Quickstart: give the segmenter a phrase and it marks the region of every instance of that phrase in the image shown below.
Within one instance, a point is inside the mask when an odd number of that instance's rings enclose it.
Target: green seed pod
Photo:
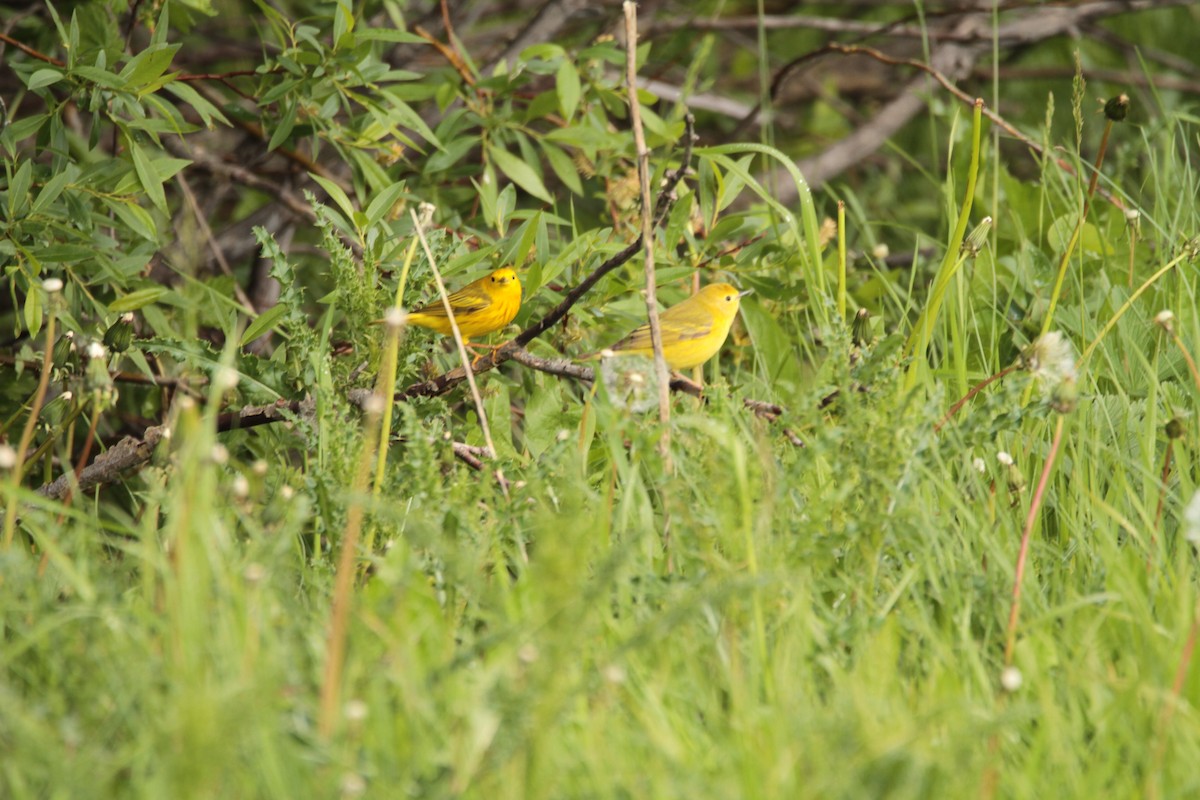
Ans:
[[[43,406],[40,416],[41,419],[52,427],[58,427],[69,415],[73,406],[73,394],[69,391],[65,391],[52,399]]]
[[[1116,97],[1112,98],[1105,103],[1104,109],[1104,113],[1107,119],[1114,122],[1119,122],[1124,121],[1127,115],[1130,103],[1130,97],[1123,93]]]
[[[961,248],[962,253],[968,257],[972,258],[976,257],[986,244],[988,235],[993,221],[991,216],[987,216],[972,230],[964,241]]]
[[[104,336],[103,343],[109,350],[115,353],[121,353],[128,349],[133,339],[133,326],[134,316],[132,312],[127,312],[122,315],[109,327]]]
[[[73,331],[66,331],[63,336],[58,339],[54,346],[52,354],[52,362],[55,368],[60,369],[64,367],[76,352],[76,346],[74,340],[75,335]]]
[[[856,314],[852,326],[852,340],[854,344],[860,347],[864,347],[870,344],[872,340],[871,323],[871,319],[869,311],[865,308],[860,308]]]

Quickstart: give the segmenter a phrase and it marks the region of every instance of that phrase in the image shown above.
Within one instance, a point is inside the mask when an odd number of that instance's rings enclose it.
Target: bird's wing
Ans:
[[[663,344],[702,338],[706,336],[713,330],[713,315],[702,306],[685,302],[660,313],[660,328]],[[652,348],[649,324],[637,328],[611,348],[617,350],[648,350]]]
[[[492,299],[483,288],[472,283],[448,296],[449,302],[456,316],[484,310],[492,304]],[[416,310],[411,313],[443,318],[447,317],[445,305],[440,299]]]

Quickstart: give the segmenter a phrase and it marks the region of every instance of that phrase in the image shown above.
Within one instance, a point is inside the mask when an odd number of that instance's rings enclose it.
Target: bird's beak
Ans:
[[[739,298],[747,296],[753,293],[754,289],[749,289],[739,292]]]

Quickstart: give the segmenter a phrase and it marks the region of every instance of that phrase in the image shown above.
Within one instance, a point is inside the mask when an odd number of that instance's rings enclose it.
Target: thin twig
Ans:
[[[654,237],[651,204],[649,165],[649,153],[642,124],[637,85],[637,5],[631,0],[626,0],[623,5],[626,39],[626,73],[631,123],[635,143],[641,199],[641,239],[644,256],[645,294],[649,330],[658,387],[659,417],[663,427],[659,448],[664,457],[667,473],[672,472],[669,454],[670,420],[669,374],[664,355],[656,292]]]
[[[1015,647],[1018,621],[1020,612],[1022,585],[1033,527],[1045,496],[1046,489],[1061,443],[1065,426],[1065,415],[1059,414],[1054,435],[1025,523],[1016,564],[1009,620],[1007,626],[1004,662],[1007,667],[1012,664]]]
[[[195,219],[197,224],[222,272],[231,279],[235,296],[249,314],[254,315],[258,313],[252,301],[239,284],[214,235],[184,174],[181,170],[176,177],[185,200]]]
[[[200,376],[192,378],[185,377],[149,376],[138,373],[119,371],[113,371],[108,374],[112,380],[119,382],[181,389],[195,395],[196,393],[192,386],[204,386],[207,382],[207,378]],[[0,364],[11,365],[20,365],[24,368],[40,373],[43,365],[42,361],[23,359],[7,354],[0,354]]]
[[[24,476],[25,456],[31,442],[47,391],[51,372],[52,358],[55,342],[56,314],[55,296],[51,295],[49,312],[46,326],[42,369],[16,453],[15,464],[11,472],[8,502],[6,504],[3,541],[5,550],[10,548],[14,539],[18,505],[16,495]],[[40,286],[33,291],[41,291]]]
[[[40,487],[37,491],[40,495],[62,500],[77,481],[76,492],[83,495],[100,486],[116,482],[128,471],[140,468],[150,461],[155,448],[162,439],[170,436],[170,425],[164,424],[147,428],[140,437],[128,436],[98,456],[76,476],[71,469],[57,479]],[[301,400],[280,400],[271,405],[249,407],[219,415],[216,420],[216,431],[221,432],[236,429],[243,429],[276,422],[291,420],[295,415],[309,416],[315,411],[315,401],[310,397]]]
[[[482,433],[489,452],[494,457],[497,452],[492,439],[484,407],[471,366],[471,360],[466,348],[447,292],[438,267],[424,231],[423,225],[414,208],[409,211],[414,225],[414,229],[419,239],[427,259],[450,324],[452,336],[455,342],[477,412]]]

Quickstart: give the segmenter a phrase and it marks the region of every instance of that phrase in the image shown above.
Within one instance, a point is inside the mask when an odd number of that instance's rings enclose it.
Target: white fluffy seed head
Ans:
[[[384,317],[384,322],[387,327],[393,330],[401,330],[406,324],[408,316],[407,312],[401,308],[393,307],[388,309]]]
[[[363,404],[364,411],[370,414],[380,414],[384,409],[385,403],[384,399],[377,394],[373,393],[366,398]]]
[[[54,294],[62,291],[64,285],[62,280],[58,278],[47,278],[42,282],[42,286],[45,291],[50,294]]]
[[[97,341],[93,341],[88,345],[86,353],[89,358],[94,359],[101,359],[105,358],[107,354],[106,349],[103,344]]]
[[[1184,511],[1184,533],[1187,540],[1194,545],[1200,546],[1200,490],[1196,490]]]
[[[1165,309],[1156,314],[1153,320],[1154,324],[1159,326],[1170,332],[1175,316],[1172,311],[1168,309]]]
[[[1013,458],[1007,451],[999,451],[997,454],[997,459],[1003,466],[1011,466],[1015,463]]]
[[[219,366],[215,372],[213,377],[213,381],[217,389],[223,392],[236,388],[240,379],[237,371],[231,367],[227,366]]]
[[[1021,686],[1023,682],[1023,678],[1022,674],[1018,668],[1010,665],[1003,669],[1000,676],[1000,682],[1003,689],[1008,692],[1016,692]]]
[[[369,709],[368,704],[359,699],[351,699],[346,704],[344,710],[344,717],[348,722],[359,723],[363,721],[368,717]]]
[[[7,444],[0,444],[0,469],[8,470],[13,468],[16,464],[17,460],[17,455],[16,450]]]

